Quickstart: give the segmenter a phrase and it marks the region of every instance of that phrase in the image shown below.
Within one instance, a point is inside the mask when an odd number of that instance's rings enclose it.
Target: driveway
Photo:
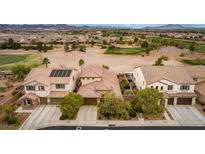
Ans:
[[[30,129],[36,129],[48,126],[63,125],[69,125],[75,124],[92,122],[90,123],[96,123],[97,119],[97,107],[92,105],[86,105],[81,107],[77,115],[76,120],[59,120],[61,113],[59,108],[55,105],[41,105],[37,107],[23,124],[20,128],[21,129],[27,130]]]
[[[60,121],[59,119],[61,114],[60,113],[60,109],[55,105],[41,105],[37,107],[24,123],[20,128],[21,129],[27,130],[28,129],[34,129],[39,128],[43,125],[49,125],[56,122]]]
[[[176,121],[180,124],[178,125],[185,126],[200,126],[205,125],[205,117],[197,110],[195,106],[185,105],[176,105],[178,106],[169,105],[168,108],[168,110],[171,114],[175,121]]]
[[[85,105],[83,106],[82,106],[78,112],[76,120],[79,121],[96,121],[97,119],[97,106],[93,105]]]

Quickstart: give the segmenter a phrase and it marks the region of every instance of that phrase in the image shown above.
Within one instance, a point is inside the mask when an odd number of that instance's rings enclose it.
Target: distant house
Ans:
[[[23,84],[25,93],[20,99],[23,108],[26,109],[31,109],[35,108],[38,104],[56,104],[60,102],[65,95],[66,95],[74,90],[78,74],[77,70],[72,68],[33,68],[30,73],[29,73],[25,79]]]
[[[153,88],[157,89],[164,94],[164,100],[165,106],[170,105],[186,105],[184,104],[194,105],[196,100],[196,95],[194,91],[196,82],[192,78],[184,67],[168,66],[142,66],[134,69],[133,74],[133,81],[139,90],[147,88]]]
[[[103,93],[108,92],[114,92],[116,96],[122,97],[122,96],[118,79],[116,74],[110,70],[106,69],[101,66],[97,65],[89,65],[84,67],[81,74],[80,75],[80,79],[81,85],[78,91],[78,93],[84,97],[85,103],[86,104],[90,104],[94,105],[98,103]]]

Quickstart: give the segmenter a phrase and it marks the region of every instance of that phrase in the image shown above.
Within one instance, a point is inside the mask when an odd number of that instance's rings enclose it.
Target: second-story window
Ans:
[[[38,86],[38,90],[41,91],[45,91],[45,87],[43,86]]]
[[[65,89],[65,85],[63,84],[56,84],[56,89]]]
[[[168,85],[168,90],[173,90],[173,85]]]
[[[189,90],[190,88],[190,86],[188,85],[181,85],[180,88],[180,90]]]
[[[35,86],[31,85],[27,85],[29,86],[26,86],[26,90],[29,91],[35,91]]]

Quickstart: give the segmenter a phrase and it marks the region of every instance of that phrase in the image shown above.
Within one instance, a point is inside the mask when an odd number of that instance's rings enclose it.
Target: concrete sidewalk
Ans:
[[[82,106],[77,116],[76,120],[59,120],[61,113],[60,114],[60,109],[55,105],[42,105],[38,107],[37,107],[29,117],[20,128],[25,130],[32,129],[38,129],[46,127],[55,126],[97,126],[106,127],[110,125],[121,126],[121,127],[126,126],[124,127],[133,126],[205,126],[205,117],[201,115],[200,114],[198,110],[194,107],[190,107],[186,106],[185,107],[181,107],[182,109],[177,112],[174,112],[179,109],[178,108],[174,109],[174,107],[169,107],[168,109],[173,116],[174,120],[171,120],[167,114],[166,112],[165,114],[166,120],[128,120],[124,121],[118,120],[97,120],[97,110],[96,106]],[[185,118],[185,121],[184,119],[180,118]],[[186,108],[186,110],[183,109]],[[181,106],[176,106],[179,107]],[[180,113],[182,112],[183,114]]]
[[[175,121],[171,120],[131,120],[126,121],[114,120],[97,120],[97,107],[95,106],[82,106],[77,116],[76,120],[59,120],[61,114],[59,108],[55,105],[42,105],[38,107],[37,107],[29,117],[20,128],[21,129],[26,130],[33,129],[37,129],[45,127],[54,126],[74,126],[72,125],[79,126],[108,126],[111,124],[113,124],[117,126],[176,126],[180,125]]]

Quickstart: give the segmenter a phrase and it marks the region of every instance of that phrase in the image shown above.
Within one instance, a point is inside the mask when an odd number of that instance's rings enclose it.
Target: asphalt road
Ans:
[[[86,126],[81,126],[83,127],[79,126],[51,126],[53,127],[49,127],[38,129],[41,130],[205,130],[205,126],[141,126],[125,127],[102,127]]]

